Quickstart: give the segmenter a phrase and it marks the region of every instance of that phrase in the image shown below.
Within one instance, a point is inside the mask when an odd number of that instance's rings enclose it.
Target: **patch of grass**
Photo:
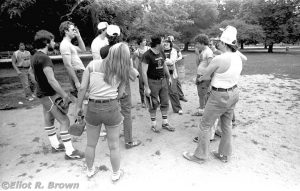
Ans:
[[[104,165],[102,165],[99,167],[100,171],[108,171],[110,169]]]
[[[20,177],[24,177],[28,174],[27,173],[23,173],[23,174],[17,176]]]
[[[260,144],[255,140],[251,140],[252,143],[256,145]]]
[[[300,54],[299,52],[293,53],[283,53],[279,52],[275,53],[265,53],[257,52],[243,51],[243,55],[247,56],[248,61],[243,64],[243,68],[242,75],[268,74],[274,74],[274,76],[281,78],[286,78],[286,77],[294,79],[300,79],[300,65],[299,58]],[[195,60],[195,54],[191,52],[185,52],[182,54],[187,55],[184,60],[185,67],[186,73],[186,78],[190,80],[191,78],[195,78],[196,65]]]
[[[285,78],[300,79],[300,64],[299,60],[300,52],[294,52],[290,51],[289,53],[284,52],[266,53],[266,50],[263,49],[258,51],[248,50],[242,52],[247,56],[248,60],[243,66],[242,75],[267,74],[272,74],[276,77],[281,78]],[[30,108],[31,106],[35,106],[39,104],[38,98],[31,102],[26,101],[24,97],[23,92],[20,81],[14,69],[10,66],[9,68],[0,68],[0,109],[4,110],[20,108]],[[197,67],[195,61],[195,54],[192,52],[183,52],[184,55],[186,55],[184,59],[185,71],[185,79],[183,83],[187,82],[194,83],[194,79],[196,75],[196,71]],[[68,91],[71,87],[69,82],[69,78],[61,60],[54,61],[54,70],[55,76],[64,89]],[[85,66],[90,62],[91,58],[84,58],[82,60]],[[24,104],[17,104],[21,101]],[[191,112],[187,112],[188,114]]]
[[[36,142],[39,143],[40,138],[39,137],[35,137],[32,141],[32,142]]]

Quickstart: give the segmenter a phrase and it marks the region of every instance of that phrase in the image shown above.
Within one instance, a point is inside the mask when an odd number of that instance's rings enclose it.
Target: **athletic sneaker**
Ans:
[[[182,109],[181,111],[180,109],[178,112],[179,115],[182,115],[183,113]]]
[[[80,159],[84,158],[84,153],[76,149],[76,150],[73,151],[71,155],[69,155],[65,154],[65,159],[68,160],[73,160]]]
[[[65,147],[61,142],[57,148],[53,147],[51,149],[52,153],[60,152],[65,151]]]
[[[113,171],[112,177],[111,177],[113,182],[115,183],[116,182],[124,175],[124,171],[121,169],[119,170],[117,171],[119,172],[114,173]]]
[[[97,167],[93,166],[91,170],[89,169],[87,169],[87,177],[90,178],[91,178],[99,172],[101,170]]]

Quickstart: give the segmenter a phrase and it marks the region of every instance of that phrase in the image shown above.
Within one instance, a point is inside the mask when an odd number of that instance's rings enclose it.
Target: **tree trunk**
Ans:
[[[186,42],[183,50],[186,51],[188,51],[188,48],[189,42]]]
[[[96,36],[98,31],[97,24],[98,26],[99,20],[97,14],[96,8],[94,7],[93,7],[90,9],[91,19],[93,27],[94,36]]]
[[[273,43],[271,43],[268,48],[268,53],[273,53]]]
[[[241,49],[244,49],[244,44],[245,43],[241,42]]]
[[[268,48],[266,42],[264,45],[264,49],[267,49]]]

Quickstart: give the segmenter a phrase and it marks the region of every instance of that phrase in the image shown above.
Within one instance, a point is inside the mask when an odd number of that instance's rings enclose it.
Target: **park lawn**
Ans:
[[[300,52],[296,54],[294,53],[288,54],[290,53],[281,53],[283,52],[275,53],[267,53],[247,52],[243,52],[247,57],[248,61],[243,64],[243,68],[242,75],[268,74],[272,74],[277,77],[281,78],[285,78],[300,79]],[[187,55],[185,58],[185,64],[186,78],[188,79],[195,76],[196,71],[195,54],[191,52],[184,52],[183,55]]]
[[[269,54],[271,53],[244,52],[248,59],[248,61],[244,64],[243,68],[242,75],[269,74],[272,74],[276,77],[281,78],[285,78],[300,79],[300,52],[296,54],[294,53],[287,53],[281,52],[275,53]],[[37,99],[32,102],[28,102],[23,98],[23,94],[19,80],[12,68],[2,68],[0,71],[0,110],[6,109],[23,108],[30,108],[35,105],[39,104],[39,101]],[[193,81],[195,77],[196,72],[195,55],[193,52],[183,52],[183,55],[186,55],[184,59],[185,71],[185,81]],[[66,70],[63,65],[61,61],[54,62],[54,66],[55,75],[58,80],[64,89],[69,89],[70,87]],[[86,66],[89,63],[90,59],[85,58],[83,61]],[[23,104],[19,104],[20,100]]]

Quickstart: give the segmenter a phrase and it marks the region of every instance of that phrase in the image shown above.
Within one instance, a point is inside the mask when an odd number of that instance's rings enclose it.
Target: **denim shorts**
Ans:
[[[121,124],[123,120],[123,117],[120,111],[120,105],[118,101],[116,100],[112,100],[112,101],[104,103],[98,103],[91,101],[88,102],[87,111],[85,118],[86,122],[88,125],[96,127],[102,125],[100,124],[104,124],[106,127],[113,127],[117,126]]]
[[[45,96],[41,98],[39,98],[40,101],[43,106],[43,107],[45,110],[45,111],[49,112],[54,108],[52,107],[56,107],[54,103],[54,100],[58,97],[60,97],[56,94],[52,96]]]

